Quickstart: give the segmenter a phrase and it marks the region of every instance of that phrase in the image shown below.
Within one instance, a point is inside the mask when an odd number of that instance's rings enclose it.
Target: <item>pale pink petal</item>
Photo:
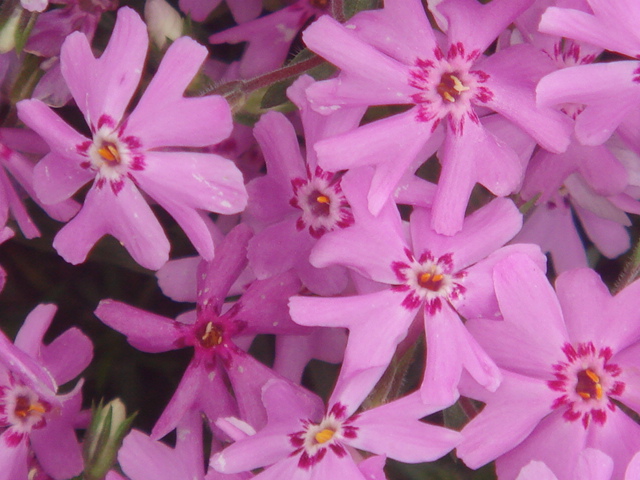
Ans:
[[[471,468],[475,469],[503,455],[528,437],[541,420],[551,412],[550,407],[557,394],[548,388],[545,382],[514,374],[505,372],[503,380],[498,390],[487,397],[487,404],[480,414],[468,423],[462,431],[463,439],[457,450],[457,455]],[[490,432],[492,441],[487,441],[487,436]],[[582,427],[578,422],[572,422],[576,425]]]
[[[124,473],[133,480],[173,480],[186,479],[185,465],[179,462],[175,450],[164,444],[154,440],[137,430],[132,430],[126,437],[118,454],[118,461]]]
[[[516,479],[517,480],[558,480],[554,473],[547,467],[545,463],[540,461],[532,460],[531,462],[521,469]]]
[[[533,459],[538,459],[542,461],[561,479],[573,479],[573,472],[578,460],[580,452],[585,448],[586,431],[580,422],[568,422],[562,418],[562,412],[557,410],[542,420],[531,435],[512,450],[496,460],[496,470],[500,478],[515,478],[521,469]],[[539,401],[549,408],[551,401],[547,404],[540,397]],[[522,416],[532,415],[528,412]]]
[[[63,385],[77,377],[84,369],[88,367],[93,357],[93,345],[90,339],[76,327],[72,327],[57,337],[49,344],[42,348],[42,362],[44,367],[49,371],[56,381],[57,385]]]
[[[411,218],[411,231],[414,250],[418,252],[428,248],[436,257],[448,253],[453,253],[454,268],[459,271],[484,258],[509,241],[520,229],[522,225],[522,217],[517,208],[510,199],[495,199],[466,218],[461,231],[453,236],[440,235],[429,228],[432,216],[428,210],[418,208],[414,209]]]
[[[53,304],[40,304],[29,313],[24,322],[14,341],[14,345],[27,354],[34,358],[38,358],[41,350],[44,336],[50,325],[57,310],[57,306]]]
[[[590,480],[611,480],[614,466],[611,458],[603,452],[597,449],[587,448],[582,451],[578,458],[575,473],[575,477],[579,479],[583,478]]]
[[[613,34],[611,30],[613,22],[609,21],[608,17],[612,14],[611,9],[615,7],[615,3],[607,2],[605,17],[599,17],[575,9],[551,7],[547,8],[541,18],[539,26],[540,32],[573,39],[635,57],[640,51],[639,39],[627,35]],[[630,18],[634,17],[626,8],[625,17]],[[588,2],[592,5],[596,2]],[[635,4],[629,2],[630,6]]]
[[[0,436],[0,480],[9,480],[24,479],[28,478],[27,461],[27,456],[29,449],[26,435],[17,445],[8,444],[7,439],[12,430],[5,430]]]
[[[494,269],[494,278],[496,293],[503,317],[508,322],[512,322],[533,336],[545,339],[552,335],[555,339],[568,338],[568,336],[561,309],[555,293],[544,273],[528,256],[520,254],[514,254],[499,262]]]
[[[607,455],[613,460],[613,470],[612,479],[622,478],[627,466],[633,457],[640,449],[640,428],[636,422],[620,409],[617,409],[613,412],[607,412],[606,424],[600,428],[590,428],[587,440],[587,446],[600,450]]]
[[[356,32],[357,36],[387,55],[407,65],[413,65],[417,58],[425,59],[431,57],[436,46],[436,39],[421,2],[413,0],[387,0],[382,10],[368,10],[360,12],[346,23],[346,28],[351,29]]]
[[[289,196],[291,191],[290,180],[296,178],[306,178],[306,173],[304,167],[304,162],[296,134],[292,124],[282,113],[271,111],[262,116],[255,126],[254,135],[262,150],[267,168],[268,176],[288,187]]]
[[[75,32],[68,36],[61,48],[61,65],[62,73],[72,94],[89,125],[96,128],[101,115],[107,115],[119,123],[139,83],[148,49],[148,36],[146,26],[137,13],[132,8],[124,7],[118,10],[117,20],[107,47],[99,59],[95,59],[86,36],[82,33]]]
[[[54,239],[53,246],[66,261],[74,264],[83,263],[89,251],[102,236],[108,233],[117,238],[129,252],[135,261],[145,268],[157,270],[168,260],[170,245],[158,221],[139,191],[129,179],[125,179],[123,188],[115,195],[108,184],[104,184],[102,188],[92,187],[87,194],[83,208],[71,221],[60,230]]]
[[[440,408],[433,405],[425,405],[417,392],[398,400],[360,413],[352,424],[359,429],[356,438],[347,442],[350,446],[369,452],[381,454],[406,463],[416,463],[435,460],[443,456],[454,448],[460,442],[462,438],[458,432],[418,421],[418,419]]]
[[[57,479],[66,479],[71,478],[79,474],[83,468],[82,450],[73,428],[73,423],[81,407],[82,400],[81,389],[83,382],[79,382],[71,393],[67,395],[63,405],[62,412],[55,416],[50,416],[47,420],[46,428],[31,430],[30,441],[39,463],[52,476]]]
[[[232,120],[229,106],[224,98],[213,95],[194,97],[183,97],[184,93],[208,54],[207,49],[188,37],[180,37],[169,47],[157,71],[135,109],[128,118],[126,131],[136,135],[141,139],[145,149],[149,149],[168,146],[204,146],[218,143],[230,136],[232,129]]]

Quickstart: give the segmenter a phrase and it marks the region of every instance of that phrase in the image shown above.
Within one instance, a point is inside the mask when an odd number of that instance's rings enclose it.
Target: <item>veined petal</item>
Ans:
[[[116,23],[107,47],[99,59],[95,59],[86,36],[82,33],[75,32],[68,36],[61,48],[61,67],[62,73],[77,104],[91,128],[96,128],[101,115],[107,115],[119,123],[139,83],[148,49],[148,37],[146,25],[132,8],[124,7],[118,10]]]

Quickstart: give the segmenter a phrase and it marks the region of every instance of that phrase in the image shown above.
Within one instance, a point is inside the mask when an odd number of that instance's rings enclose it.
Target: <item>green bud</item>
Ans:
[[[102,480],[115,463],[119,449],[125,436],[128,432],[136,414],[126,417],[125,406],[120,399],[116,399],[103,406],[101,401],[99,405],[93,408],[91,425],[88,430],[83,452],[85,463],[84,480]]]

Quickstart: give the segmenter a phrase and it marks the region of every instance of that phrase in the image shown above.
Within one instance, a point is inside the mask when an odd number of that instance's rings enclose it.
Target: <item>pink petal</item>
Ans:
[[[178,461],[178,457],[175,450],[164,444],[154,440],[137,430],[132,430],[126,437],[118,454],[118,461],[124,473],[133,480],[175,480],[186,478],[185,465]]]
[[[533,433],[526,439],[512,450],[496,460],[496,469],[499,476],[506,478],[515,478],[520,470],[533,459],[538,459],[542,461],[561,479],[568,479],[573,478],[573,472],[580,454],[584,447],[587,433],[580,422],[567,422],[562,416],[562,412],[556,411],[541,421]]]
[[[117,20],[107,47],[99,59],[95,59],[87,39],[83,33],[75,32],[68,36],[61,48],[61,65],[62,73],[72,94],[89,125],[96,128],[101,115],[108,115],[118,123],[123,117],[124,113],[139,83],[148,49],[148,38],[146,26],[137,13],[131,8],[125,7],[118,10]]]
[[[42,347],[43,338],[50,325],[57,310],[57,306],[52,304],[40,304],[29,313],[24,322],[14,341],[14,345],[33,358],[38,358]]]
[[[180,37],[169,47],[157,71],[135,109],[128,118],[126,131],[140,137],[146,149],[170,146],[190,146],[197,147],[219,143],[231,135],[232,125],[231,111],[225,99],[219,96],[212,95],[197,97],[184,97],[184,92],[197,73],[208,54],[207,49],[188,37]]]
[[[58,385],[63,385],[77,377],[83,370],[89,366],[93,357],[93,345],[90,339],[83,333],[78,328],[72,327],[60,335],[53,341],[42,348],[42,363],[55,379]]]
[[[126,336],[129,343],[139,350],[152,353],[162,352],[178,348],[178,342],[185,334],[179,323],[169,318],[158,315],[112,300],[102,300],[94,313],[102,322]]]
[[[167,261],[170,245],[159,223],[149,206],[131,180],[123,179],[124,185],[116,196],[108,184],[104,184],[102,188],[92,187],[87,194],[84,205],[79,214],[60,230],[54,239],[53,246],[64,259],[73,264],[83,263],[89,251],[102,236],[108,233],[117,238],[129,252],[135,261],[145,268],[157,270]]]
[[[462,431],[463,439],[457,450],[457,455],[471,468],[475,469],[503,455],[527,438],[543,418],[551,412],[550,408],[556,393],[551,391],[547,386],[545,382],[514,374],[505,372],[503,381],[497,391],[487,397],[487,404],[480,414],[468,423]],[[492,441],[487,441],[487,435],[491,435]]]

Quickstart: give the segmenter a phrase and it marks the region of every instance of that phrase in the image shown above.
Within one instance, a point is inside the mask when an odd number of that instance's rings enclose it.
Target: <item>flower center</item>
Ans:
[[[335,433],[334,429],[330,429],[326,428],[316,433],[314,437],[317,443],[321,444],[330,441],[333,437]]]
[[[470,90],[470,87],[464,85],[460,79],[453,73],[444,73],[441,77],[440,82],[436,88],[438,93],[442,98],[444,100],[453,103],[459,98],[462,92]]]
[[[439,291],[443,284],[444,276],[442,273],[437,273],[437,271],[433,266],[430,271],[422,273],[418,275],[418,283],[421,287],[431,291],[435,292]]]
[[[223,331],[220,327],[215,325],[211,322],[208,322],[205,326],[204,330],[200,336],[199,334],[199,341],[202,346],[206,348],[212,348],[221,344],[223,340]]]
[[[555,379],[546,383],[552,390],[560,392],[560,396],[555,399],[552,408],[564,408],[563,417],[569,421],[575,421],[581,419],[583,425],[586,429],[592,420],[596,423],[602,425],[606,422],[607,411],[615,411],[615,405],[610,397],[619,396],[625,391],[625,384],[615,379],[623,372],[617,364],[611,363],[612,352],[609,347],[604,347],[597,350],[592,342],[582,343],[575,347],[567,342],[562,348],[566,361],[560,361],[552,366]]]
[[[109,141],[105,141],[100,148],[97,149],[98,154],[109,164],[113,166],[121,163],[121,157],[117,145]]]
[[[319,238],[327,232],[340,228],[344,228],[353,224],[354,220],[350,206],[341,190],[340,182],[341,176],[330,172],[326,172],[317,167],[314,173],[307,171],[307,179],[296,178],[291,181],[294,195],[289,202],[293,207],[300,209],[302,213],[295,224],[298,231],[308,228],[309,233],[315,238]]]
[[[23,419],[35,413],[36,415],[45,413],[46,410],[42,404],[38,402],[32,403],[31,399],[26,396],[18,396],[16,399],[14,412],[16,416]]]
[[[408,309],[415,309],[424,303],[427,313],[432,314],[441,309],[443,301],[457,300],[466,290],[461,281],[466,275],[465,271],[454,272],[452,253],[447,253],[437,258],[428,250],[423,252],[417,260],[409,250],[405,250],[408,262],[395,261],[391,266],[401,284],[392,286],[393,290],[407,293],[402,305]]]
[[[319,217],[326,217],[330,215],[331,211],[331,202],[329,197],[318,190],[314,190],[310,195],[308,199],[308,204],[313,214]]]
[[[599,376],[589,368],[578,372],[577,377],[578,381],[575,390],[578,395],[584,399],[588,400],[593,398],[597,399],[601,399],[603,395],[603,391]]]

